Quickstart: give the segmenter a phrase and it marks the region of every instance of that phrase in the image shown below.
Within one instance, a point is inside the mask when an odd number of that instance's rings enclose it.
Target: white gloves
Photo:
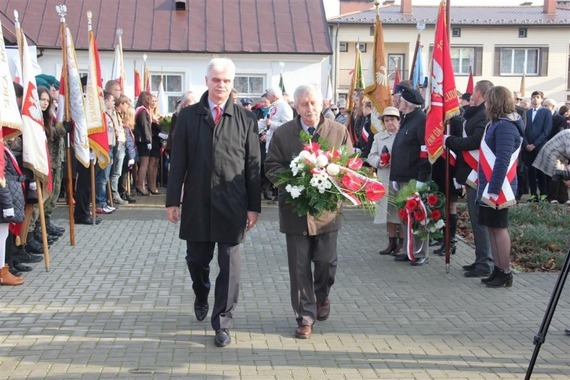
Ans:
[[[33,191],[37,191],[37,183],[34,181],[33,181],[29,183],[29,190]]]
[[[11,209],[4,209],[3,212],[3,217],[6,218],[14,217],[14,208],[9,208]]]
[[[416,181],[416,189],[420,189],[424,187],[425,185],[425,183],[420,181]]]
[[[161,132],[158,135],[161,139],[166,140],[168,138],[168,134],[164,133],[165,132]]]
[[[97,158],[94,152],[92,151],[90,151],[90,160],[92,160],[94,165],[97,163]]]
[[[134,165],[135,161],[134,159],[130,159],[128,162],[128,167],[130,167]]]
[[[147,144],[147,149],[150,151],[152,148],[152,144],[150,143]]]

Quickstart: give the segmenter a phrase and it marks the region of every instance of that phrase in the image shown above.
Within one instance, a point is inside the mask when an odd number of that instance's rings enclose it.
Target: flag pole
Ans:
[[[50,266],[50,260],[49,249],[47,241],[47,230],[46,226],[42,192],[42,181],[36,176],[35,180],[37,188],[38,199],[39,217],[42,235],[44,258],[46,272],[49,272]],[[24,49],[25,47],[24,42],[25,36],[20,26],[18,11],[14,10],[15,27],[19,49],[22,71],[24,74]],[[25,79],[24,84],[28,84],[28,78]],[[29,227],[29,220],[28,222],[28,229]]]
[[[416,24],[416,28],[418,32],[416,42],[415,48],[412,61],[412,65],[410,71],[410,75],[409,80],[412,81],[414,76],[416,61],[420,45],[421,36],[421,32],[425,29],[425,24],[422,20]]]
[[[62,55],[63,59],[62,72],[63,83],[65,96],[64,101],[65,121],[70,123],[71,116],[70,118],[69,85],[69,81],[67,55],[67,47],[65,27],[66,23],[65,18],[67,10],[65,5],[57,5],[56,10],[60,18],[62,46]],[[73,177],[71,163],[72,159],[71,152],[71,136],[70,132],[66,132],[66,153],[67,187],[67,197],[70,232],[70,246],[75,246],[75,226],[73,212]]]
[[[96,225],[96,206],[97,208],[96,200],[95,177],[95,169],[94,164],[95,166],[94,160],[90,160],[90,164],[91,198],[91,203],[92,225]],[[89,39],[91,39],[92,25],[92,12],[88,10],[87,14],[88,22],[88,29]],[[93,80],[98,81],[95,77]],[[91,43],[91,41],[88,42]]]
[[[445,174],[445,194],[446,198],[445,207],[445,232],[444,236],[445,244],[445,270],[448,275],[450,272],[450,251],[451,253],[450,245],[451,241],[450,232],[450,217],[451,207],[449,199],[450,191],[450,182],[451,178],[450,171],[451,152],[449,147],[446,145]],[[450,41],[450,0],[446,0],[445,24],[448,41]],[[446,134],[450,135],[450,119],[445,120],[446,128]]]

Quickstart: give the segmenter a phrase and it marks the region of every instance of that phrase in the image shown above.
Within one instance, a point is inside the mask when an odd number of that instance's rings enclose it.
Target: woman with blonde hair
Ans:
[[[126,138],[125,146],[126,150],[126,157],[123,163],[123,168],[120,180],[119,181],[119,191],[121,198],[131,203],[136,203],[136,199],[131,197],[130,184],[130,176],[133,167],[136,162],[139,162],[139,158],[133,132],[135,121],[135,110],[131,105],[121,114],[122,121],[125,132]]]

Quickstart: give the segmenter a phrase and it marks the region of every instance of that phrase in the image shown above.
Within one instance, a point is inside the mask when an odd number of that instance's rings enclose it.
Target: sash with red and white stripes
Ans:
[[[493,201],[489,197],[488,189],[492,173],[496,158],[494,154],[485,141],[486,132],[482,139],[479,154],[479,162],[487,183],[484,189],[481,199],[484,203],[494,208],[499,209],[505,208],[516,204],[516,199],[510,184],[514,179],[516,175],[517,160],[522,142],[521,142],[516,150],[511,155],[507,172],[502,184],[500,192],[497,199]]]
[[[365,127],[363,127],[361,133],[361,135],[364,141],[367,142],[369,141],[369,137],[370,133],[367,131]]]
[[[478,181],[478,175],[477,170],[478,172],[479,158],[479,150],[472,150],[468,151],[461,151],[464,160],[471,169],[471,171],[466,181],[466,184],[476,189]],[[465,130],[463,127],[463,138],[467,137]]]
[[[407,244],[406,249],[408,257],[411,261],[415,261],[414,248],[414,241],[413,226],[414,218],[412,210],[408,210],[406,207],[407,221],[406,235],[407,240]],[[408,200],[413,199],[418,202],[419,206],[422,210],[426,218],[425,223],[427,223],[427,217],[428,217],[426,208],[418,193],[414,193]],[[424,244],[428,244],[425,241]]]

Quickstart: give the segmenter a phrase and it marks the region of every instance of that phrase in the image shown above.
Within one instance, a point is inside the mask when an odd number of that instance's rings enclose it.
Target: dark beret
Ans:
[[[417,105],[421,105],[425,102],[424,101],[421,95],[417,90],[408,88],[403,88],[401,92],[401,96],[407,101],[413,104]]]

